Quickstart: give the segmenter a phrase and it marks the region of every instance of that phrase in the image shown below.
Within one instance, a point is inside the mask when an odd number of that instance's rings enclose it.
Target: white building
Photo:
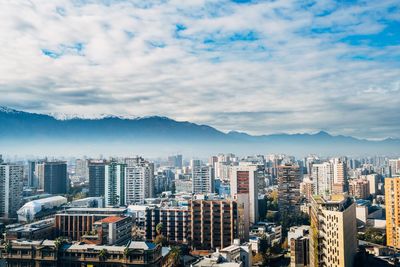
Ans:
[[[125,169],[125,200],[127,205],[138,204],[143,204],[145,199],[154,197],[154,164],[143,160],[144,159],[138,158],[138,160],[131,160],[127,162],[127,166]]]
[[[23,165],[1,164],[0,167],[0,217],[7,220],[17,218],[17,211],[20,207],[22,203],[23,177]]]
[[[210,166],[203,166],[197,161],[192,160],[193,163],[192,168],[192,193],[197,194],[206,194],[213,193],[214,189],[214,172],[212,167]]]

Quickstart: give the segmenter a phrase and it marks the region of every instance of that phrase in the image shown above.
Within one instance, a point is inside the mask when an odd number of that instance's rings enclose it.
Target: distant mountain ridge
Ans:
[[[0,146],[7,147],[11,140],[15,144],[24,143],[31,144],[51,142],[61,144],[62,142],[69,143],[100,144],[105,148],[115,142],[122,144],[136,144],[135,148],[141,146],[147,148],[145,144],[158,146],[156,149],[166,149],[169,145],[175,149],[190,148],[194,153],[198,150],[205,149],[238,150],[255,152],[269,150],[273,152],[286,152],[306,150],[313,152],[322,151],[326,153],[359,152],[369,153],[374,151],[381,153],[394,153],[400,151],[400,140],[390,138],[380,141],[372,141],[341,135],[335,136],[323,131],[313,134],[278,134],[253,136],[246,133],[234,131],[225,133],[207,125],[200,125],[189,122],[181,122],[160,116],[155,116],[139,118],[126,118],[114,116],[105,116],[97,119],[77,118],[56,119],[52,116],[15,110],[7,107],[0,107]]]

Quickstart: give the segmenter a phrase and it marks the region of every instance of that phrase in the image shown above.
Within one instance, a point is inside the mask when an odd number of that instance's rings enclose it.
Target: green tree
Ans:
[[[108,255],[108,251],[107,250],[103,248],[103,249],[100,250],[98,255],[100,260],[103,261],[105,261],[106,260]]]
[[[179,247],[175,246],[173,246],[168,256],[168,260],[171,265],[171,266],[175,267],[176,266],[180,266],[181,250]]]

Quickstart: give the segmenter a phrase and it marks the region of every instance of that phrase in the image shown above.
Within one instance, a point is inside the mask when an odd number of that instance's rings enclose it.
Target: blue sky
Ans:
[[[109,114],[131,117],[157,115],[211,125],[224,131],[237,130],[255,134],[313,132],[323,130],[333,133],[373,139],[400,136],[400,2],[396,0],[364,1],[295,1],[287,0],[245,1],[193,0],[189,1],[165,0],[143,1],[89,0],[19,1],[0,2],[0,58],[0,105],[35,112],[93,117]]]

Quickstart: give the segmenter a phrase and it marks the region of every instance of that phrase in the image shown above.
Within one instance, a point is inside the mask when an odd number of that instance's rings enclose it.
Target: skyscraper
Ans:
[[[23,165],[4,164],[0,164],[0,217],[6,219],[17,218],[16,212],[19,209],[21,205],[23,185]]]
[[[119,163],[112,160],[105,168],[105,194],[104,192],[106,206],[114,206],[125,205],[125,172],[126,164]]]
[[[75,163],[75,175],[79,177],[85,179],[83,180],[88,180],[88,160],[84,159],[77,159]]]
[[[400,207],[400,177],[396,177],[394,178],[385,178],[385,195],[386,217],[386,232],[387,246],[396,247],[394,248],[400,249],[400,211],[399,213]]]
[[[95,197],[104,196],[105,194],[105,170],[106,164],[107,164],[105,160],[90,160],[88,164],[89,187],[89,196],[91,197]]]
[[[278,167],[278,201],[279,209],[282,215],[295,214],[299,212],[300,192],[300,184],[302,180],[299,166],[291,163],[287,163]]]
[[[178,154],[178,155],[169,156],[168,159],[168,163],[170,167],[174,167],[180,169],[182,168],[183,164],[183,159],[182,155]]]
[[[347,195],[342,194],[340,195],[332,195],[328,197],[318,196],[313,196],[311,203],[311,213],[310,242],[310,266],[315,267],[323,266],[352,267],[354,263],[354,257],[357,251],[358,244],[357,239],[356,210],[355,205]]]
[[[44,191],[50,194],[66,194],[68,190],[68,181],[67,166],[66,162],[62,161],[56,161],[52,162],[44,162],[44,170],[43,181]]]
[[[145,160],[139,157],[138,158],[128,159],[125,160],[126,165],[125,170],[125,200],[127,205],[134,204],[143,204],[145,198],[150,198],[154,196],[154,164]]]

